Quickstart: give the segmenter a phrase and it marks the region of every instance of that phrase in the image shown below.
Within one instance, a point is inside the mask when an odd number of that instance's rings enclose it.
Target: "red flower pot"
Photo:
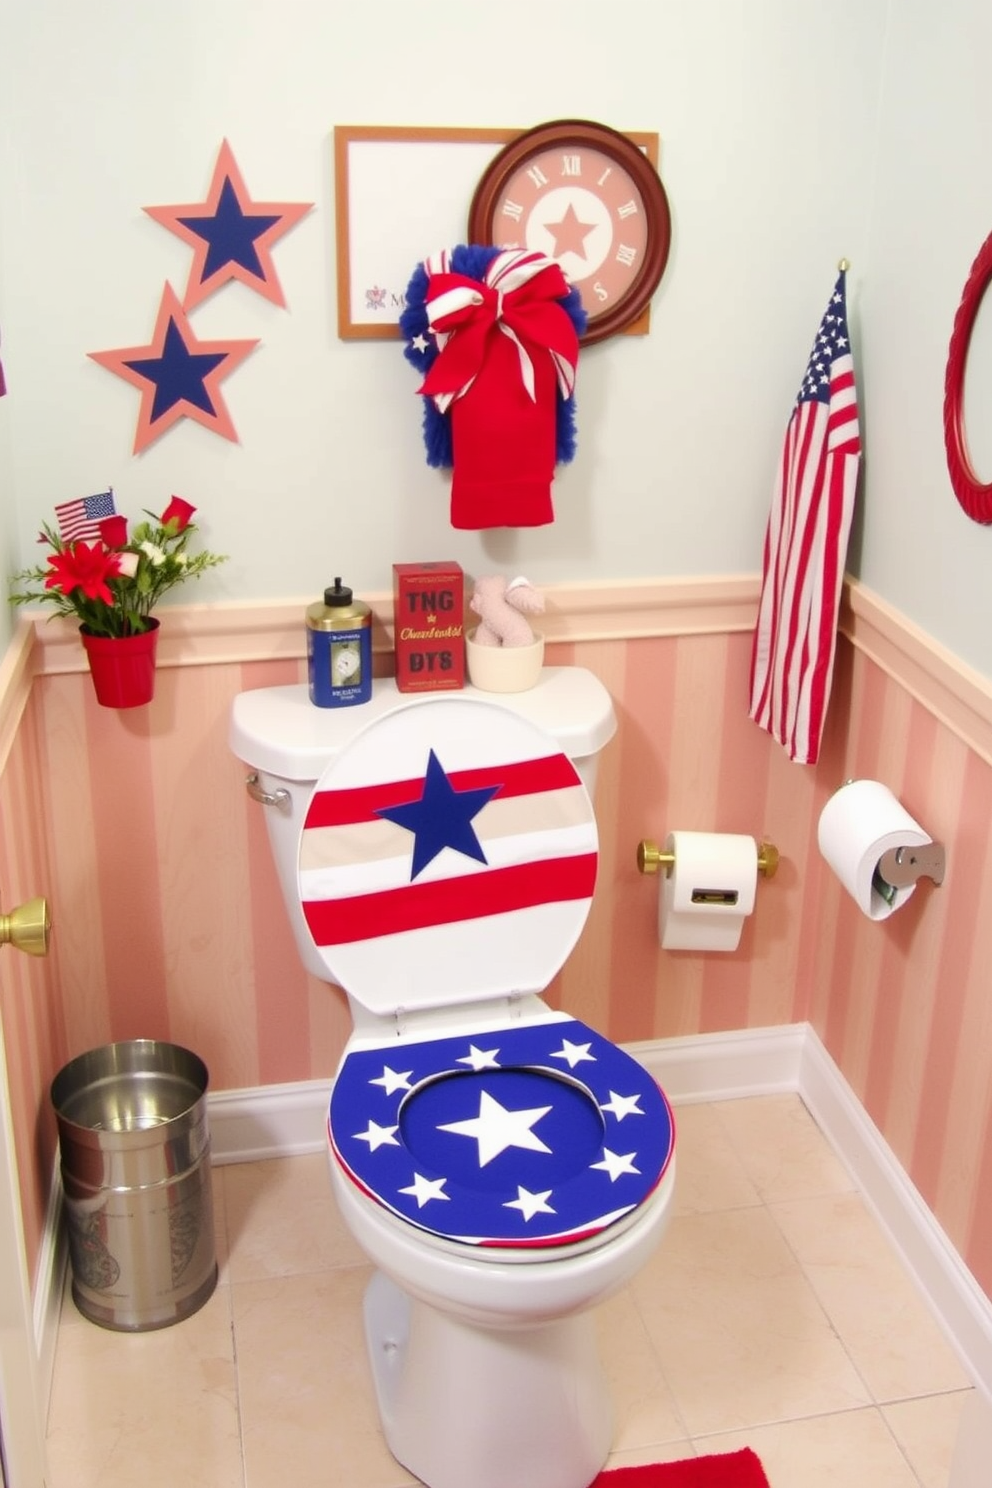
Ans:
[[[122,709],[144,705],[151,701],[154,693],[156,649],[160,622],[152,617],[147,631],[127,637],[108,637],[89,633],[85,626],[80,627],[80,634],[87,656],[98,703],[106,707]]]

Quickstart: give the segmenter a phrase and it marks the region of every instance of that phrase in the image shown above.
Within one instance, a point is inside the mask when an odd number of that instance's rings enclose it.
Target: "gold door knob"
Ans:
[[[47,955],[49,946],[51,923],[46,898],[36,897],[19,906],[8,915],[0,913],[0,945],[11,944],[16,948],[35,956]]]

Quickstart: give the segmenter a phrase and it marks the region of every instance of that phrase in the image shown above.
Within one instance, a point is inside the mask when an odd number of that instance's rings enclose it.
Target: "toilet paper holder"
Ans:
[[[656,842],[644,839],[637,846],[637,864],[639,872],[643,874],[654,874],[663,868],[666,874],[670,874],[675,864],[675,853],[661,849]],[[777,869],[780,858],[779,850],[772,842],[764,841],[756,846],[758,871],[767,878],[773,877]]]

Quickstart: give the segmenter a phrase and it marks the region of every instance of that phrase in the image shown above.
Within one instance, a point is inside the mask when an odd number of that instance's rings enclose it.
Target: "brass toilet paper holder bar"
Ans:
[[[653,840],[642,840],[637,846],[637,864],[639,872],[643,874],[656,874],[661,868],[669,875],[675,863],[675,853],[663,850]],[[757,845],[757,870],[767,878],[773,877],[777,869],[781,857],[775,844],[765,841]]]

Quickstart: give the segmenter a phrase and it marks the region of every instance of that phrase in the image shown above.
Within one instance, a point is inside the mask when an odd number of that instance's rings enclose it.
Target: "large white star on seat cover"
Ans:
[[[481,1092],[479,1116],[462,1121],[440,1125],[438,1129],[473,1138],[478,1141],[480,1167],[485,1166],[510,1146],[548,1153],[552,1150],[530,1129],[551,1110],[551,1106],[514,1111],[507,1110],[487,1092]]]

